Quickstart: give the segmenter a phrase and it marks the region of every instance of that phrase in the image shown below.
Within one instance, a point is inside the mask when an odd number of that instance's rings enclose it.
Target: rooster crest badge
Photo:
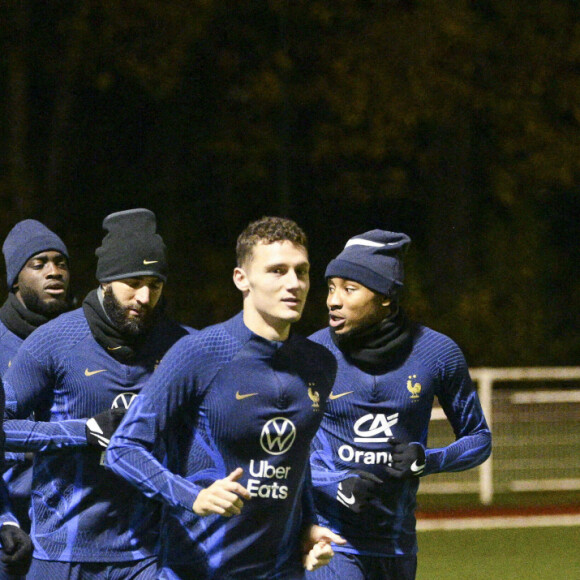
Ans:
[[[315,383],[308,383],[308,395],[312,402],[313,402],[312,407],[315,411],[319,411],[319,407],[320,397],[319,392],[314,390]]]
[[[407,389],[411,394],[411,399],[418,399],[422,388],[421,384],[417,382],[413,383],[413,379],[416,379],[416,375],[410,375],[407,381]]]

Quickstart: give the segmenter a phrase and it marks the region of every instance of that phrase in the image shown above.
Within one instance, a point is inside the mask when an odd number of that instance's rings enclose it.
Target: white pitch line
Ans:
[[[483,529],[517,528],[538,527],[569,526],[576,526],[580,525],[580,514],[563,514],[559,515],[511,516],[477,517],[446,519],[423,519],[417,520],[417,531],[448,530]]]

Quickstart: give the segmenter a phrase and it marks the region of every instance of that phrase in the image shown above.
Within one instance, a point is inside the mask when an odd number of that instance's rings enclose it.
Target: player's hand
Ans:
[[[392,449],[391,453],[392,457],[392,462],[390,466],[385,466],[385,471],[388,476],[398,479],[403,479],[414,478],[420,476],[424,470],[426,463],[425,449],[421,444],[416,442],[406,443],[393,439],[391,441]]]
[[[334,555],[331,544],[331,542],[341,545],[346,543],[346,540],[328,529],[317,525],[311,525],[306,530],[303,537],[303,565],[306,570],[312,571],[328,564]]]
[[[87,444],[95,446],[105,448],[107,447],[113,434],[121,422],[126,412],[126,408],[119,408],[109,409],[87,420],[85,427],[86,432]]]
[[[204,516],[212,514],[216,514],[228,517],[240,514],[244,504],[243,499],[250,500],[251,496],[247,489],[237,482],[243,474],[243,470],[238,467],[225,478],[217,480],[212,484],[200,492],[193,504],[193,510],[197,515]]]
[[[344,506],[356,513],[360,513],[368,508],[372,499],[376,497],[383,481],[372,473],[360,470],[354,470],[349,477],[341,481],[338,485],[337,495],[336,499]]]
[[[2,554],[0,559],[4,564],[5,569],[9,574],[17,576],[25,575],[28,571],[32,561],[33,545],[29,535],[17,526],[4,524],[0,528],[0,541],[2,545]]]

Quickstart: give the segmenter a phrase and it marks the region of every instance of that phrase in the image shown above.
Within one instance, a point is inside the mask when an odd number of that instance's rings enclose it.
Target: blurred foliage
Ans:
[[[406,307],[413,316],[456,339],[473,365],[573,364],[579,362],[578,191],[580,148],[580,8],[574,0],[534,0],[516,3],[505,0],[271,0],[259,3],[246,0],[133,0],[117,3],[100,0],[8,0],[0,6],[0,153],[0,233],[3,237],[16,220],[34,216],[59,231],[71,249],[79,295],[94,286],[94,250],[100,243],[102,218],[112,211],[143,205],[155,210],[171,254],[172,274],[167,291],[176,316],[198,327],[221,320],[239,309],[241,301],[231,282],[236,236],[248,221],[269,213],[294,217],[310,235],[314,282],[301,330],[308,333],[325,323],[323,268],[350,236],[377,227],[408,232],[414,240],[407,261]]]

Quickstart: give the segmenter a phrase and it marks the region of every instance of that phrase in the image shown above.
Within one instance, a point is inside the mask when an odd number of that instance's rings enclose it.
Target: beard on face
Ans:
[[[147,305],[125,307],[117,300],[110,285],[104,289],[103,296],[103,304],[105,312],[118,330],[123,334],[131,336],[138,336],[143,334],[152,326],[153,320],[153,310]],[[129,315],[131,309],[139,310],[140,314],[137,318]]]
[[[24,304],[28,310],[46,317],[50,319],[55,318],[69,309],[69,305],[66,297],[60,298],[52,298],[46,301],[41,299],[39,295],[36,292],[24,285],[20,285],[19,288],[20,295]]]

